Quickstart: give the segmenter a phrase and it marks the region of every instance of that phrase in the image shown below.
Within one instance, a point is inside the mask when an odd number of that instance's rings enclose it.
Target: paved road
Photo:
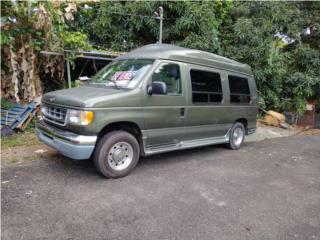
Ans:
[[[148,239],[211,239],[225,240],[238,239],[280,239],[285,240],[304,239],[320,239],[320,136],[300,136],[275,139],[245,144],[241,150],[235,151],[228,150],[223,147],[209,147],[160,155],[142,159],[134,172],[126,178],[114,180],[106,180],[96,173],[90,161],[74,162],[65,158],[36,161],[20,166],[2,168],[2,239],[117,239],[121,240]]]

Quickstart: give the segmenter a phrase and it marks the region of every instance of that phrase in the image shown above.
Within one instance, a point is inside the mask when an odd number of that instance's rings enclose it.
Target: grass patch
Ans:
[[[4,98],[1,98],[1,108],[8,109],[12,108],[15,104],[8,100]]]
[[[1,149],[5,150],[9,148],[17,147],[22,146],[26,146],[35,145],[40,143],[37,138],[35,132],[35,126],[36,118],[34,117],[23,132],[17,132],[10,136],[2,137],[1,138]],[[9,109],[15,106],[16,105],[12,102],[4,98],[1,98],[0,103],[1,101],[1,108],[8,109]]]
[[[21,146],[28,146],[33,145],[40,144],[40,143],[36,136],[34,128],[27,128],[27,130],[23,132],[14,134],[14,135],[1,138],[1,148],[4,150],[10,148]]]

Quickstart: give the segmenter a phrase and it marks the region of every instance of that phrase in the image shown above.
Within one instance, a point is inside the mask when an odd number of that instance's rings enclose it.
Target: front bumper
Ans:
[[[55,149],[62,154],[70,158],[79,160],[84,159],[89,159],[91,156],[95,146],[97,140],[97,136],[90,136],[80,135],[70,132],[61,130],[45,123],[43,120],[36,122],[36,133],[40,141]]]

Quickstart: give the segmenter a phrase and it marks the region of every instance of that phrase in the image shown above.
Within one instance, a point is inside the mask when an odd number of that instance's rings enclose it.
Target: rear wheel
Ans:
[[[232,127],[229,132],[229,140],[228,147],[235,150],[240,148],[244,140],[245,136],[245,130],[244,125],[240,122],[236,122]]]
[[[127,132],[123,131],[114,131],[107,134],[100,139],[98,144],[93,155],[93,159],[97,170],[103,175],[108,178],[117,178],[126,176],[136,165],[139,159],[140,153],[139,143],[135,137]]]

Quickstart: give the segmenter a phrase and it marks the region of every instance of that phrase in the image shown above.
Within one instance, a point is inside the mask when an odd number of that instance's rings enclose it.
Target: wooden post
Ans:
[[[68,87],[71,88],[71,78],[70,67],[70,63],[68,59],[66,59],[67,63],[67,71],[68,83]]]

